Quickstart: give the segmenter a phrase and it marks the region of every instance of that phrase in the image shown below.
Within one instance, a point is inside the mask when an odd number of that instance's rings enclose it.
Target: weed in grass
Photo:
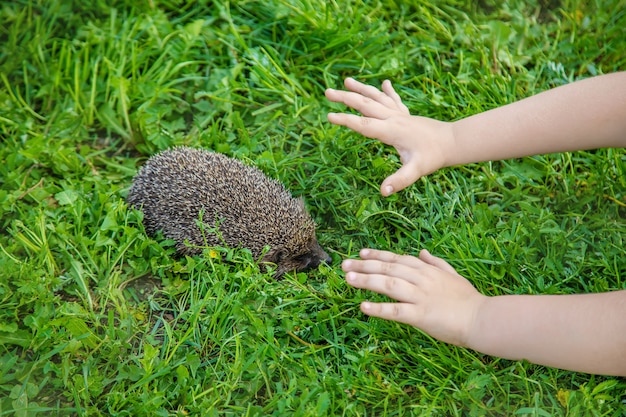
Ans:
[[[381,198],[377,186],[400,162],[386,147],[326,123],[325,114],[335,106],[322,99],[325,87],[338,87],[346,75],[373,83],[392,79],[413,113],[452,121],[579,78],[625,69],[624,1],[574,2],[388,2],[254,1],[197,3],[170,1],[94,3],[21,0],[0,5],[0,388],[0,415],[294,415],[298,416],[503,415],[626,415],[626,385],[622,379],[579,374],[494,358],[438,342],[412,328],[363,316],[357,307],[365,298],[383,299],[346,286],[337,263],[365,246],[416,254],[423,246],[446,259],[484,293],[575,293],[624,289],[626,161],[623,150],[598,150],[471,165],[438,171],[392,198]],[[305,200],[319,226],[319,240],[337,262],[308,274],[289,274],[278,283],[244,251],[214,248],[203,257],[177,259],[171,242],[146,237],[138,214],[123,203],[134,174],[149,155],[174,145],[202,146],[255,164]]]

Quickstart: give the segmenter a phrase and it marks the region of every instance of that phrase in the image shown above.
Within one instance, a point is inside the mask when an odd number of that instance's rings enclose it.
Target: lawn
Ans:
[[[284,416],[626,416],[626,379],[576,373],[487,356],[440,342],[411,327],[362,315],[359,302],[385,298],[346,286],[339,264],[365,246],[415,254],[423,247],[448,261],[484,294],[569,294],[626,289],[626,156],[623,149],[555,154],[442,169],[389,199],[379,195],[378,184],[401,164],[395,150],[326,121],[326,112],[346,110],[324,99],[325,87],[340,88],[346,75],[377,85],[390,78],[413,113],[445,120],[456,120],[581,78],[626,69],[625,0],[473,2],[271,0],[234,2],[17,0],[0,4],[0,416],[190,416],[201,415]],[[139,212],[129,209],[124,201],[135,173],[150,155],[177,144],[216,150],[255,165],[303,198],[318,225],[318,240],[335,261],[312,272],[287,274],[278,282],[243,249],[214,248],[195,258],[177,258],[171,241],[145,236]]]

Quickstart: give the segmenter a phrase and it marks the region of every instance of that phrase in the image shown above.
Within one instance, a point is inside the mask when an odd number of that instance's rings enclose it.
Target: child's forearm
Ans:
[[[626,71],[611,74],[590,78],[553,89],[505,106],[497,108],[453,122],[454,144],[446,162],[447,166],[491,160],[496,160],[555,152],[569,151],[608,147],[626,147]]]
[[[578,295],[512,296],[491,297],[484,301],[476,316],[474,328],[470,331],[467,346],[484,353],[515,360],[524,359],[534,363],[571,370],[599,374],[626,376],[626,290],[607,293]]]

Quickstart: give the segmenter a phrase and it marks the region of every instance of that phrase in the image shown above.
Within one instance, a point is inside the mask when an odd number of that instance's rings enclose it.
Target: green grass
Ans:
[[[485,294],[558,294],[626,289],[626,158],[623,150],[600,150],[470,165],[440,170],[394,197],[382,198],[377,191],[381,180],[400,165],[394,150],[326,122],[327,111],[344,109],[325,100],[322,92],[350,75],[374,84],[391,78],[413,113],[452,121],[576,79],[626,69],[625,1],[439,2],[344,1],[186,2],[172,0],[93,2],[51,0],[2,2],[0,18],[0,416],[79,415],[97,416],[234,415],[257,416],[449,416],[510,415],[531,416],[626,415],[626,381],[498,359],[441,343],[408,326],[365,317],[358,310],[359,301],[384,297],[347,287],[338,263],[367,246],[414,254],[424,247],[449,261]],[[146,237],[139,216],[123,202],[136,169],[154,152],[179,144],[210,148],[253,163],[305,199],[319,226],[319,240],[334,258],[334,265],[276,281],[244,251],[221,250],[216,257],[176,259],[171,242]]]

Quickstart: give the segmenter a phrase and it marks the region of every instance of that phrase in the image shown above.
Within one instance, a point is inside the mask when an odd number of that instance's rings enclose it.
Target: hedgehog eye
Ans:
[[[295,257],[294,260],[298,263],[304,267],[307,267],[311,262],[311,258],[310,254],[306,253]]]
[[[277,250],[271,257],[271,261],[276,264],[278,264],[283,261],[283,260],[285,256],[285,251],[281,250]]]

